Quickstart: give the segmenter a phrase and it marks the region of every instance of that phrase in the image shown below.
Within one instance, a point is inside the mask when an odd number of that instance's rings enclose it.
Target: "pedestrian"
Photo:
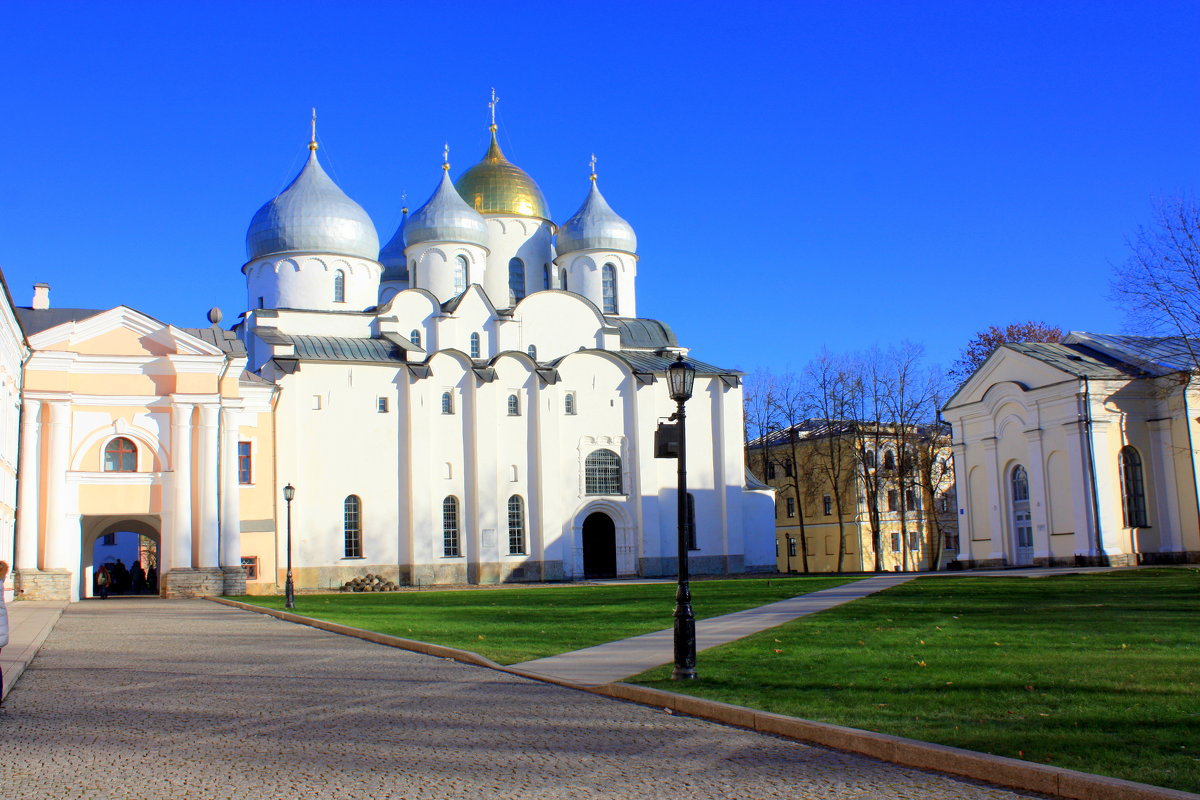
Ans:
[[[9,628],[7,610],[4,600],[4,583],[7,577],[9,570],[9,564],[0,559],[0,650],[9,643]],[[3,676],[2,665],[0,665],[0,706],[3,702]]]
[[[146,579],[146,575],[141,565],[140,559],[133,563],[131,571],[132,587],[133,594],[141,594],[145,587]]]
[[[106,566],[101,565],[97,571],[95,579],[96,588],[101,599],[107,599],[112,578],[109,571]]]

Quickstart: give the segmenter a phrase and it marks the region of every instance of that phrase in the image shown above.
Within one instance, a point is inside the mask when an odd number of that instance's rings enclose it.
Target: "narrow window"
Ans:
[[[345,273],[341,270],[337,270],[334,275],[333,298],[333,302],[345,302]]]
[[[525,298],[525,270],[523,261],[518,258],[512,258],[509,264],[509,274],[510,302],[514,304]]]
[[[388,397],[377,397],[377,413],[388,413],[389,408]]]
[[[543,290],[548,290],[552,288],[552,268],[550,264],[544,264]]]
[[[776,472],[775,463],[772,461],[767,463],[766,476],[768,480],[772,480],[776,478]]]
[[[344,558],[362,558],[361,512],[361,501],[357,495],[349,495],[344,502]]]
[[[908,542],[909,550],[919,552],[920,548],[920,536],[919,531],[910,531],[908,534]]]
[[[959,548],[959,535],[956,533],[952,534],[948,533],[945,536],[945,540],[944,549],[952,551],[957,551]]]
[[[576,398],[574,392],[568,392],[564,397],[564,413],[568,415],[576,415]]]
[[[418,329],[413,329],[410,333],[409,339],[411,344],[420,347],[421,345],[421,333]]]
[[[451,392],[447,391],[442,394],[441,403],[441,413],[445,415],[450,415],[454,413],[453,398]]]
[[[562,268],[559,272],[559,288],[564,291],[568,290],[567,273],[566,269]]]
[[[795,537],[789,536],[787,540],[788,544],[788,555],[791,557],[797,557],[797,541]]]
[[[785,477],[793,477],[793,463],[791,458],[785,458],[784,463],[784,469]]]
[[[864,460],[868,468],[872,469],[876,467],[876,459],[875,450],[864,450]]]
[[[535,345],[529,345],[527,349],[527,353],[532,360],[537,361],[537,349]]]
[[[454,291],[456,295],[464,292],[467,286],[468,268],[468,263],[465,256],[460,255],[456,257],[455,262],[453,278],[454,282]]]
[[[239,484],[247,485],[252,483],[252,450],[250,442],[240,441],[237,446]]]
[[[601,449],[588,455],[585,461],[585,493],[589,495],[620,495],[622,487],[620,457],[611,450]]]
[[[103,471],[108,472],[136,472],[137,451],[133,442],[129,438],[119,437],[110,441],[105,447]]]
[[[322,400],[321,395],[313,395],[312,410],[320,410],[322,407]]]
[[[887,510],[893,512],[899,510],[899,499],[897,490],[893,489],[889,489],[887,492]]]
[[[481,341],[479,333],[475,332],[471,332],[469,339],[470,357],[473,358],[479,358],[481,350]]]
[[[458,500],[452,496],[447,496],[443,502],[443,557],[460,557],[459,527],[458,516]]]
[[[796,517],[796,509],[795,498],[789,497],[786,500],[787,517]]]
[[[829,495],[823,495],[823,512],[825,516],[831,516],[833,512],[833,508],[832,497]]]
[[[904,506],[906,511],[911,511],[916,509],[916,499],[915,492],[911,489],[906,489],[904,492]]]
[[[890,534],[891,551],[894,553],[900,552],[901,548],[901,535],[898,531]]]
[[[507,410],[508,416],[520,416],[519,397],[515,394],[509,394],[507,401]]]
[[[890,450],[884,451],[883,468],[886,470],[893,470],[896,468],[894,452]]]
[[[518,495],[512,495],[508,501],[509,555],[521,555],[526,553],[524,509],[522,498]]]
[[[1144,478],[1141,458],[1136,449],[1131,446],[1126,446],[1120,450],[1120,472],[1122,492],[1124,527],[1148,527],[1144,486]]]
[[[245,569],[247,580],[258,580],[259,574],[258,575],[259,561],[258,556],[242,556],[240,560],[242,565]]]
[[[258,296],[257,306],[260,310],[265,308],[265,298],[262,296]]]
[[[602,280],[603,312],[606,314],[614,314],[618,313],[616,286],[616,270],[613,264],[605,264],[602,270]]]
[[[117,542],[117,536],[115,532],[104,534],[101,544],[107,547],[116,546]]]

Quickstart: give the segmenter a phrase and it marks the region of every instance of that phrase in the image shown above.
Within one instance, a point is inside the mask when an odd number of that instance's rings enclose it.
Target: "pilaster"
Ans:
[[[41,443],[39,415],[42,403],[36,400],[25,399],[23,403],[20,439],[19,494],[17,516],[15,569],[29,571],[36,570],[39,565],[39,513],[41,505],[39,501],[39,471],[41,456]]]
[[[220,408],[215,404],[200,405],[200,433],[198,467],[200,473],[194,483],[198,484],[198,528],[194,545],[196,558],[194,563],[200,568],[213,568],[219,565],[218,495],[220,468],[218,461],[218,424]]]
[[[1034,559],[1051,557],[1050,534],[1050,525],[1047,513],[1047,488],[1042,439],[1042,430],[1039,428],[1023,432],[1026,438],[1028,457],[1026,467],[1029,481],[1030,501],[1034,539]]]
[[[1180,552],[1183,548],[1177,477],[1175,467],[1175,451],[1170,419],[1155,419],[1147,422],[1150,435],[1150,460],[1155,502],[1155,512],[1150,521],[1158,526],[1160,552]]]

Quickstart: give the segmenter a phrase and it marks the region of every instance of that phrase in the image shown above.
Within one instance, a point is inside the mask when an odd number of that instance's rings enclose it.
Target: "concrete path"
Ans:
[[[0,782],[5,800],[81,797],[209,800],[299,798],[377,799],[474,798],[650,798],[661,797],[819,800],[1013,800],[1027,795],[676,715],[485,669],[382,646],[203,601],[117,600],[76,603],[66,610],[0,713]]]
[[[0,668],[3,672],[3,680],[0,686],[0,701],[5,697],[40,648],[67,605],[67,601],[23,601],[8,604],[9,632],[9,643],[0,650]]]
[[[621,680],[673,661],[673,628],[579,650],[512,665],[529,673],[586,686],[594,686]],[[825,610],[883,590],[919,577],[917,573],[888,573],[735,613],[696,621],[697,652],[721,645],[788,622],[799,617]],[[693,584],[693,597],[703,590],[703,582]]]

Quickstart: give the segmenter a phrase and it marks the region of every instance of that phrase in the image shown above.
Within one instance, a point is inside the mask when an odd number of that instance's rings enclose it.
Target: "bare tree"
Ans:
[[[778,430],[776,393],[777,389],[776,377],[767,370],[759,369],[746,377],[744,396],[744,415],[746,458],[747,467],[761,480],[767,482],[767,467],[770,457],[767,439],[772,433]]]
[[[883,380],[881,353],[874,349],[853,359],[850,364],[849,403],[849,416],[853,419],[854,455],[858,481],[862,489],[873,553],[873,568],[877,573],[883,570],[882,526],[880,501],[883,488],[883,475],[880,466],[885,438],[883,434],[883,413],[886,390]]]
[[[800,444],[810,409],[810,403],[801,381],[793,373],[787,373],[777,380],[777,391],[775,395],[775,413],[780,429],[773,437],[775,444],[772,450],[776,463],[776,472],[782,472],[785,489],[795,498],[803,569],[804,574],[810,572],[810,556],[805,519],[806,500],[808,493],[806,483],[810,478],[810,471],[805,469],[807,448]]]
[[[1134,328],[1149,333],[1181,336],[1184,340],[1194,367],[1200,368],[1199,348],[1193,339],[1200,333],[1200,207],[1193,198],[1181,197],[1155,202],[1154,223],[1148,227],[1140,227],[1135,235],[1126,240],[1131,254],[1124,264],[1116,268],[1113,289],[1114,296],[1123,305]]]
[[[906,342],[889,350],[886,359],[888,369],[885,382],[888,390],[883,403],[886,416],[886,426],[895,445],[896,464],[895,483],[897,489],[903,571],[909,570],[911,545],[908,533],[908,512],[913,511],[920,517],[918,486],[919,462],[917,448],[921,426],[934,416],[933,388],[929,381],[929,374],[923,367],[924,349],[922,345]]]
[[[990,355],[1003,344],[1013,342],[1057,342],[1063,340],[1062,328],[1042,322],[1028,321],[1020,323],[1012,323],[1003,327],[993,325],[977,333],[968,343],[951,369],[949,374],[960,383],[964,381],[987,360]]]
[[[853,427],[850,423],[853,407],[854,374],[847,361],[824,351],[806,367],[805,376],[810,403],[822,427],[814,433],[814,458],[811,463],[820,478],[819,486],[829,488],[838,527],[837,572],[843,572],[846,552],[845,517],[845,502],[853,490],[855,474]]]

